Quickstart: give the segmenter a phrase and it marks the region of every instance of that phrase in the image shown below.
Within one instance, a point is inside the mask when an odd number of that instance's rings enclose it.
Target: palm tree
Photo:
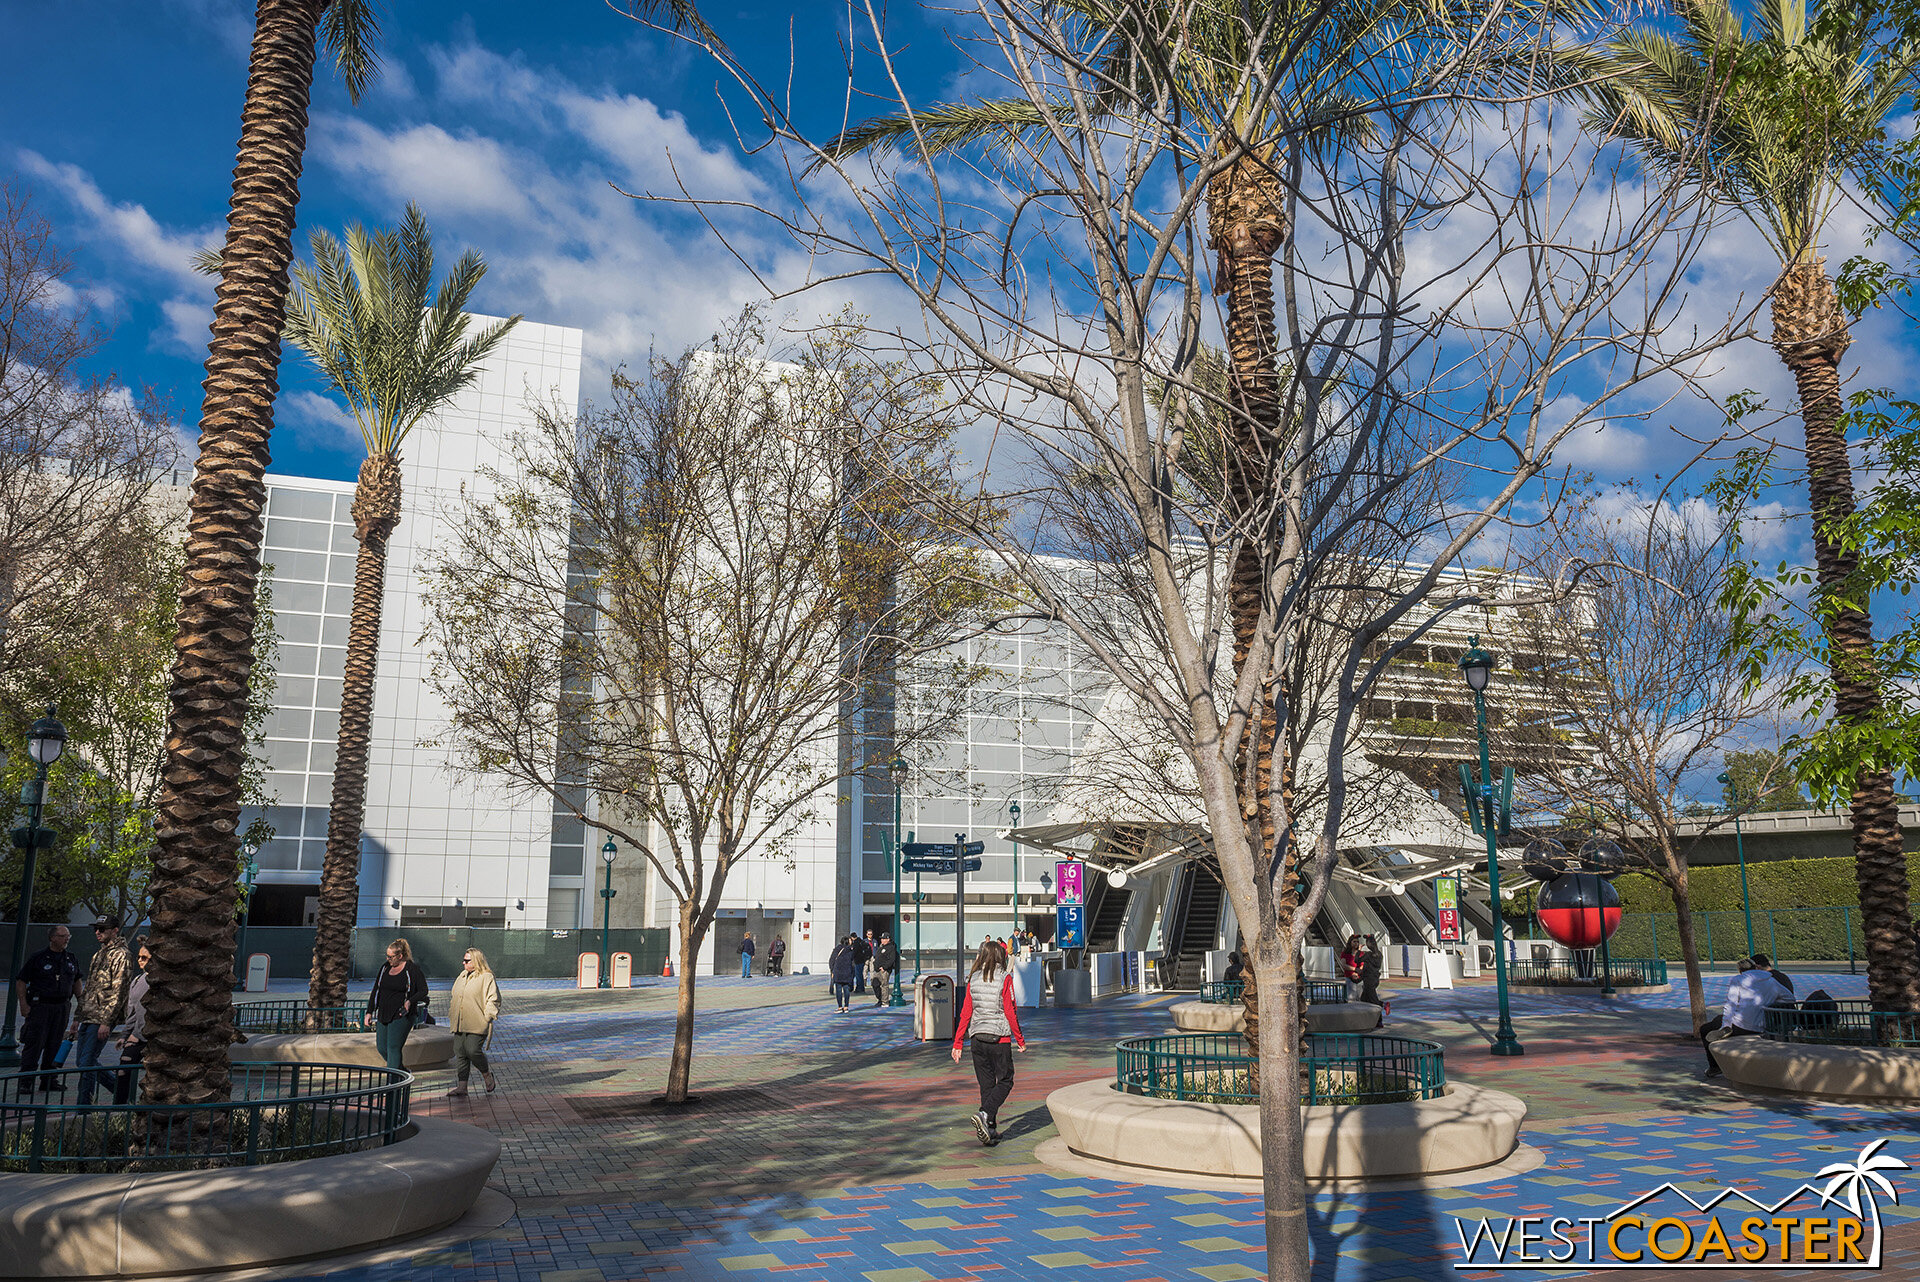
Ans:
[[[157,845],[151,882],[153,975],[143,1096],[148,1103],[191,1104],[227,1099],[231,1084],[228,1057],[244,743],[270,433],[316,47],[323,37],[354,101],[374,74],[377,27],[367,0],[259,0],[204,385],[199,451],[190,496],[163,785],[157,808]]]
[[[1856,508],[1842,414],[1839,363],[1850,342],[1848,323],[1820,253],[1820,238],[1849,177],[1860,177],[1869,194],[1877,189],[1870,170],[1876,139],[1909,88],[1914,50],[1875,51],[1861,22],[1822,15],[1808,0],[1766,0],[1750,33],[1725,0],[1677,0],[1684,28],[1678,36],[1635,28],[1596,52],[1587,126],[1601,136],[1623,139],[1664,172],[1696,178],[1706,195],[1746,215],[1779,257],[1780,271],[1772,290],[1772,345],[1796,381],[1805,442],[1821,624],[1827,635],[1838,719],[1865,728],[1880,718],[1881,684],[1873,665],[1871,621],[1856,584],[1858,557],[1833,532]],[[1892,771],[1880,768],[1859,773],[1851,797],[1856,867],[1872,999],[1881,1009],[1920,1010],[1920,972],[1911,947],[1909,890]]]
[[[1815,1179],[1826,1178],[1830,1180],[1821,1194],[1821,1205],[1841,1205],[1856,1219],[1871,1219],[1874,1245],[1869,1267],[1879,1267],[1883,1235],[1878,1196],[1886,1196],[1891,1203],[1899,1203],[1898,1191],[1882,1172],[1913,1169],[1904,1160],[1877,1152],[1888,1142],[1884,1137],[1867,1145],[1854,1161],[1830,1164],[1816,1173]]]
[[[358,544],[331,801],[310,984],[310,1009],[338,1007],[345,1004],[352,931],[357,918],[359,857],[387,548],[402,515],[401,447],[415,426],[479,377],[479,365],[519,320],[517,315],[469,336],[465,306],[487,269],[472,250],[461,257],[434,292],[432,236],[417,206],[409,205],[400,229],[371,231],[355,223],[343,244],[323,230],[311,237],[312,264],[294,268],[295,288],[285,335],[306,354],[351,407],[367,450],[351,507]]]

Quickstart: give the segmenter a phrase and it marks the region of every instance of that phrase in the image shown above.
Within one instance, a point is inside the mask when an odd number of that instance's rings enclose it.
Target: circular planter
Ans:
[[[1920,1049],[1776,1042],[1762,1037],[1735,1037],[1713,1042],[1713,1052],[1727,1079],[1746,1085],[1804,1095],[1903,1100],[1920,1100]]]
[[[229,1046],[229,1062],[289,1062],[345,1064],[384,1067],[371,1032],[250,1034],[247,1041]],[[451,1061],[454,1047],[453,1036],[444,1024],[413,1030],[403,1048],[403,1067],[410,1071],[443,1067]]]
[[[1177,1028],[1187,1032],[1241,1033],[1245,1031],[1245,1010],[1243,1005],[1187,1001],[1173,1004],[1169,1009]],[[1307,1008],[1306,1021],[1308,1031],[1315,1033],[1368,1032],[1380,1025],[1381,1007],[1358,1002],[1311,1005]]]
[[[1542,985],[1509,983],[1509,992],[1518,995],[1585,997],[1601,998],[1600,985]],[[1672,992],[1673,988],[1671,982],[1665,984],[1644,986],[1616,985],[1612,994],[1606,996],[1628,996]]]
[[[1501,1162],[1514,1152],[1527,1109],[1523,1101],[1506,1093],[1463,1083],[1448,1083],[1445,1095],[1431,1100],[1367,1105],[1302,1106],[1305,1169],[1309,1180],[1405,1177],[1469,1170]],[[1064,1142],[1073,1153],[1095,1160],[1181,1174],[1257,1179],[1263,1174],[1258,1104],[1205,1104],[1120,1093],[1109,1078],[1067,1085],[1049,1094],[1047,1105]]]
[[[113,1278],[157,1274],[197,1274],[348,1252],[433,1231],[461,1219],[478,1198],[501,1152],[497,1137],[479,1128],[441,1119],[415,1118],[413,1135],[382,1148],[273,1165],[190,1171],[80,1175],[0,1174],[0,1253],[15,1278]]]

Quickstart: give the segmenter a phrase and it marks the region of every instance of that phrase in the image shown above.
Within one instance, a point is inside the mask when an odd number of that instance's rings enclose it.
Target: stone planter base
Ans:
[[[1237,1002],[1225,1004],[1196,1001],[1174,1003],[1169,1009],[1177,1028],[1184,1032],[1244,1033],[1245,1029],[1245,1007]],[[1370,1031],[1380,1024],[1381,1008],[1370,1004],[1356,1002],[1312,1005],[1308,1009],[1306,1019],[1308,1031],[1314,1033],[1342,1033]]]
[[[230,1062],[256,1062],[263,1061],[348,1064],[383,1067],[372,1032],[350,1033],[316,1034],[248,1034],[248,1041],[229,1046]],[[412,1071],[444,1067],[451,1061],[454,1047],[453,1036],[444,1024],[413,1030],[403,1048],[403,1068]]]
[[[498,1139],[483,1129],[441,1119],[417,1118],[412,1136],[384,1148],[259,1167],[156,1173],[85,1175],[0,1174],[0,1256],[13,1278],[116,1278],[158,1274],[199,1274],[353,1251],[433,1231],[458,1220],[475,1204],[501,1152]]]
[[[1713,1042],[1714,1054],[1729,1082],[1795,1094],[1855,1098],[1920,1100],[1920,1049],[1783,1043],[1758,1037],[1744,1036]]]
[[[1513,1153],[1527,1109],[1523,1101],[1506,1093],[1455,1082],[1440,1099],[1404,1103],[1302,1107],[1305,1166],[1309,1180],[1363,1179],[1417,1176],[1473,1169],[1499,1163]],[[1116,1092],[1110,1080],[1102,1079],[1065,1086],[1048,1095],[1048,1108],[1067,1148],[1084,1157],[1129,1166],[1215,1177],[1257,1178],[1263,1173],[1257,1104],[1207,1104],[1159,1099]]]
[[[1541,985],[1509,984],[1509,992],[1513,994],[1543,996],[1563,996],[1579,998],[1602,998],[1599,985]],[[1612,996],[1624,996],[1673,992],[1673,986],[1670,982],[1662,985],[1638,986],[1616,985]]]

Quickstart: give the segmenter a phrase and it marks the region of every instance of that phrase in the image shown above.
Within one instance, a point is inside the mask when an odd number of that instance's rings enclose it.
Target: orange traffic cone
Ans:
[[[673,977],[673,971],[670,957],[664,960],[663,964],[662,977]]]

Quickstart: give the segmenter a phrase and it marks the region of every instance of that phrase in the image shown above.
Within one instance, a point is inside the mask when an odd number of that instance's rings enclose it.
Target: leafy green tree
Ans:
[[[1724,760],[1728,782],[1722,785],[1722,803],[1728,809],[1737,809],[1745,813],[1783,811],[1804,809],[1807,803],[1785,753],[1765,748],[1727,753]]]
[[[285,332],[348,402],[367,449],[352,505],[358,553],[348,634],[334,776],[310,985],[310,1005],[316,1009],[344,1006],[350,971],[351,934],[357,916],[359,859],[386,559],[389,541],[402,516],[401,448],[414,428],[477,379],[481,364],[520,319],[517,315],[468,335],[470,319],[463,310],[487,269],[472,250],[460,257],[435,290],[432,236],[418,208],[410,204],[397,231],[351,226],[344,244],[323,230],[312,234],[312,263],[294,268],[296,283]]]
[[[1778,256],[1781,270],[1772,290],[1772,345],[1795,379],[1800,401],[1815,560],[1812,571],[1777,575],[1773,584],[1813,588],[1812,618],[1832,691],[1832,722],[1821,730],[1821,745],[1793,744],[1802,774],[1821,796],[1850,798],[1872,997],[1886,1009],[1920,1009],[1920,970],[1911,947],[1909,891],[1887,740],[1884,673],[1876,666],[1867,588],[1846,529],[1857,512],[1840,379],[1840,362],[1850,342],[1849,323],[1820,252],[1823,233],[1853,182],[1875,199],[1886,124],[1910,90],[1915,49],[1878,45],[1860,6],[1769,0],[1746,26],[1727,0],[1680,0],[1678,33],[1642,27],[1614,39],[1593,55],[1588,126],[1600,136],[1624,139],[1661,171],[1696,177],[1705,196],[1744,214]],[[1733,567],[1724,596],[1746,632],[1755,681],[1782,647],[1769,584]],[[1717,490],[1724,505],[1752,491],[1764,460],[1749,456]],[[1808,694],[1811,674],[1794,688]]]

